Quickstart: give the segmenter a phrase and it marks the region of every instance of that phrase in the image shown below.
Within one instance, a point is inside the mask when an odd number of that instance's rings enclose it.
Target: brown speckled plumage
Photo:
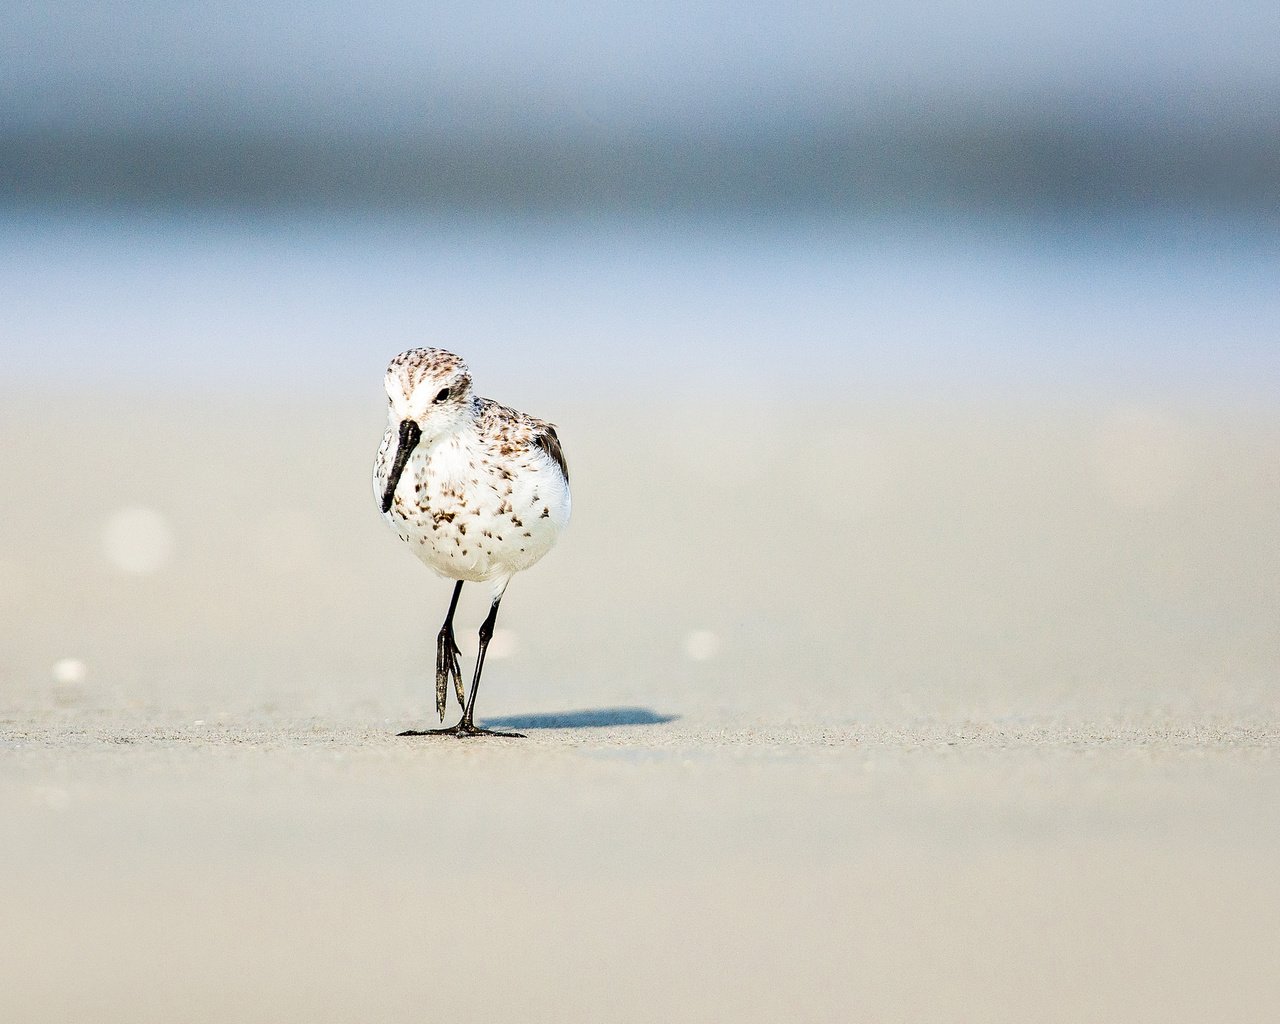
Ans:
[[[386,520],[422,561],[440,575],[458,581],[487,581],[492,585],[493,607],[488,626],[513,574],[535,564],[549,550],[568,521],[571,509],[567,464],[559,436],[553,424],[474,394],[469,370],[461,358],[442,349],[412,349],[391,359],[385,380],[390,418],[375,464],[374,487]],[[452,638],[452,610],[437,643],[437,706],[442,716],[450,678],[461,698],[461,685]],[[469,704],[458,729],[474,735]],[[482,630],[482,651],[487,642]]]

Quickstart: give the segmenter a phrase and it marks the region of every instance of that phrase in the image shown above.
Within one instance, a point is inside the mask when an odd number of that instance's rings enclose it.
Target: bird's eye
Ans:
[[[439,404],[449,399],[451,393],[451,389],[446,387],[441,390],[434,398],[434,403]]]

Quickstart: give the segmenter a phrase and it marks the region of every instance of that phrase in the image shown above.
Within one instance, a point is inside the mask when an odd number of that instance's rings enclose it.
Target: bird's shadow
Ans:
[[[591,728],[664,724],[676,720],[679,715],[664,715],[644,707],[612,707],[561,712],[539,713],[483,718],[483,724],[492,727],[530,730],[547,729]]]

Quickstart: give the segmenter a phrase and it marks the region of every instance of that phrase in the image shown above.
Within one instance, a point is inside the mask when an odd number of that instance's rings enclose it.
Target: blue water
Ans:
[[[882,222],[634,220],[482,222],[274,213],[261,216],[89,214],[29,212],[0,215],[0,338],[5,388],[49,390],[158,389],[177,381],[190,393],[297,391],[362,396],[390,354],[413,344],[436,344],[465,353],[488,392],[510,398],[686,399],[700,395],[833,399],[910,395],[1044,399],[1173,396],[1217,402],[1280,402],[1280,237],[1239,223],[1162,220],[1102,222]]]

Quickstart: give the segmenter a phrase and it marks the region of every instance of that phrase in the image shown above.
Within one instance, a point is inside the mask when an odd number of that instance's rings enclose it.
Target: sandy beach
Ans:
[[[6,917],[5,1018],[15,1020],[410,1020],[423,1018],[561,1020],[1268,1020],[1276,995],[1275,860],[1279,799],[1275,727],[1041,724],[861,730],[745,723],[530,731],[530,739],[477,746],[406,744],[376,726],[264,717],[250,725],[155,724],[152,716],[70,715],[42,731],[5,725]]]
[[[526,730],[527,740],[466,743],[396,739],[395,730],[430,723],[429,652],[448,589],[400,551],[374,512],[367,471],[381,426],[379,402],[311,410],[229,398],[186,408],[97,397],[51,405],[29,395],[5,403],[0,670],[0,876],[4,899],[0,1019],[18,1021],[600,1021],[1265,1021],[1280,998],[1277,854],[1280,850],[1279,423],[1268,411],[1160,405],[1082,407],[674,408],[655,424],[641,408],[556,410],[575,480],[575,520],[561,547],[511,586],[479,705],[480,719]],[[484,599],[472,594],[459,625],[473,633]],[[289,427],[310,414],[313,442],[300,449]]]

